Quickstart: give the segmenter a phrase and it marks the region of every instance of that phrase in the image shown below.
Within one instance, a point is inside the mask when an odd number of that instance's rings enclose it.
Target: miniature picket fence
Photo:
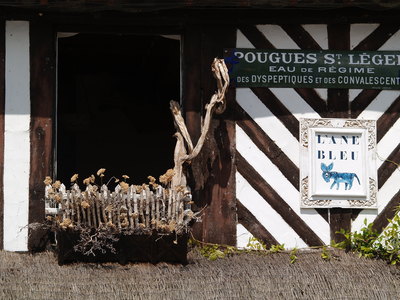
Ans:
[[[180,233],[187,230],[189,222],[193,219],[194,215],[191,209],[191,195],[188,186],[178,191],[170,188],[165,188],[161,186],[151,189],[147,186],[138,188],[132,185],[124,191],[119,184],[114,191],[110,191],[105,184],[99,190],[96,186],[88,185],[85,191],[81,191],[78,185],[74,184],[69,191],[62,183],[59,188],[55,190],[51,185],[46,186],[45,202],[46,214],[56,216],[59,226],[63,228],[84,227],[97,228],[103,226],[107,226],[124,231],[149,231],[156,230],[160,232],[175,232]]]

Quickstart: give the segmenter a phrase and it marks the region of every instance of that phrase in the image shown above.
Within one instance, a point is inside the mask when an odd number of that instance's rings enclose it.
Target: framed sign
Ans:
[[[375,156],[376,148],[376,121],[370,120],[340,119],[300,119],[300,143],[301,147],[300,168],[300,177],[301,207],[306,208],[332,208],[336,207],[347,208],[377,208],[377,173]]]
[[[400,51],[346,51],[324,50],[314,51],[310,50],[274,49],[257,49],[235,48],[224,50],[224,58],[228,67],[231,85],[235,87],[301,87],[375,89],[400,89]]]

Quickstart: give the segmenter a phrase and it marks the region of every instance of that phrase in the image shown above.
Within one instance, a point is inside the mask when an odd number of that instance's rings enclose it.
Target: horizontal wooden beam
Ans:
[[[329,23],[333,24],[356,23],[375,23],[398,24],[399,9],[381,10],[368,10],[357,8],[347,8],[327,10],[303,9],[269,9],[261,7],[254,7],[223,9],[214,9],[209,7],[200,9],[181,8],[165,9],[161,7],[145,9],[137,9],[129,11],[93,10],[86,10],[78,9],[70,11],[64,9],[46,10],[42,8],[26,9],[2,6],[0,10],[0,19],[42,20],[55,24],[67,24],[84,26],[89,24],[107,27],[113,24],[125,25],[129,27],[133,25],[154,26],[179,26],[208,24],[217,26],[223,24],[236,26],[258,24],[324,24]]]
[[[277,193],[260,175],[243,157],[239,152],[236,152],[236,156],[237,170],[264,199],[285,221],[300,237],[308,246],[321,246],[325,244],[322,241],[315,233],[293,210]]]

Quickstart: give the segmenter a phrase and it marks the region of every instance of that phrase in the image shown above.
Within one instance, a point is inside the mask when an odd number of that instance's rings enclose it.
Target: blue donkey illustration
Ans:
[[[333,162],[328,166],[327,166],[323,163],[321,163],[322,176],[325,181],[328,182],[332,179],[333,179],[333,183],[330,187],[331,190],[336,184],[336,188],[338,191],[340,182],[344,182],[345,184],[345,190],[350,190],[352,187],[353,181],[355,177],[360,185],[360,181],[358,177],[355,173],[344,173],[332,172],[333,166]]]

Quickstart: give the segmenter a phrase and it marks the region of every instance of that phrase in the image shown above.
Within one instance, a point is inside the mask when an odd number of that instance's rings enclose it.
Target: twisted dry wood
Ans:
[[[212,97],[209,103],[205,107],[206,112],[201,127],[201,135],[195,147],[193,147],[193,143],[186,127],[179,104],[175,101],[170,101],[170,107],[174,120],[175,126],[177,130],[175,134],[177,141],[174,154],[174,176],[171,184],[173,189],[179,186],[186,186],[186,178],[183,172],[183,165],[184,163],[193,159],[200,153],[206,139],[210,126],[214,111],[219,114],[223,112],[226,104],[225,97],[226,91],[229,85],[229,78],[228,71],[223,59],[214,59],[211,67],[214,77],[217,81],[217,87],[218,89]]]

